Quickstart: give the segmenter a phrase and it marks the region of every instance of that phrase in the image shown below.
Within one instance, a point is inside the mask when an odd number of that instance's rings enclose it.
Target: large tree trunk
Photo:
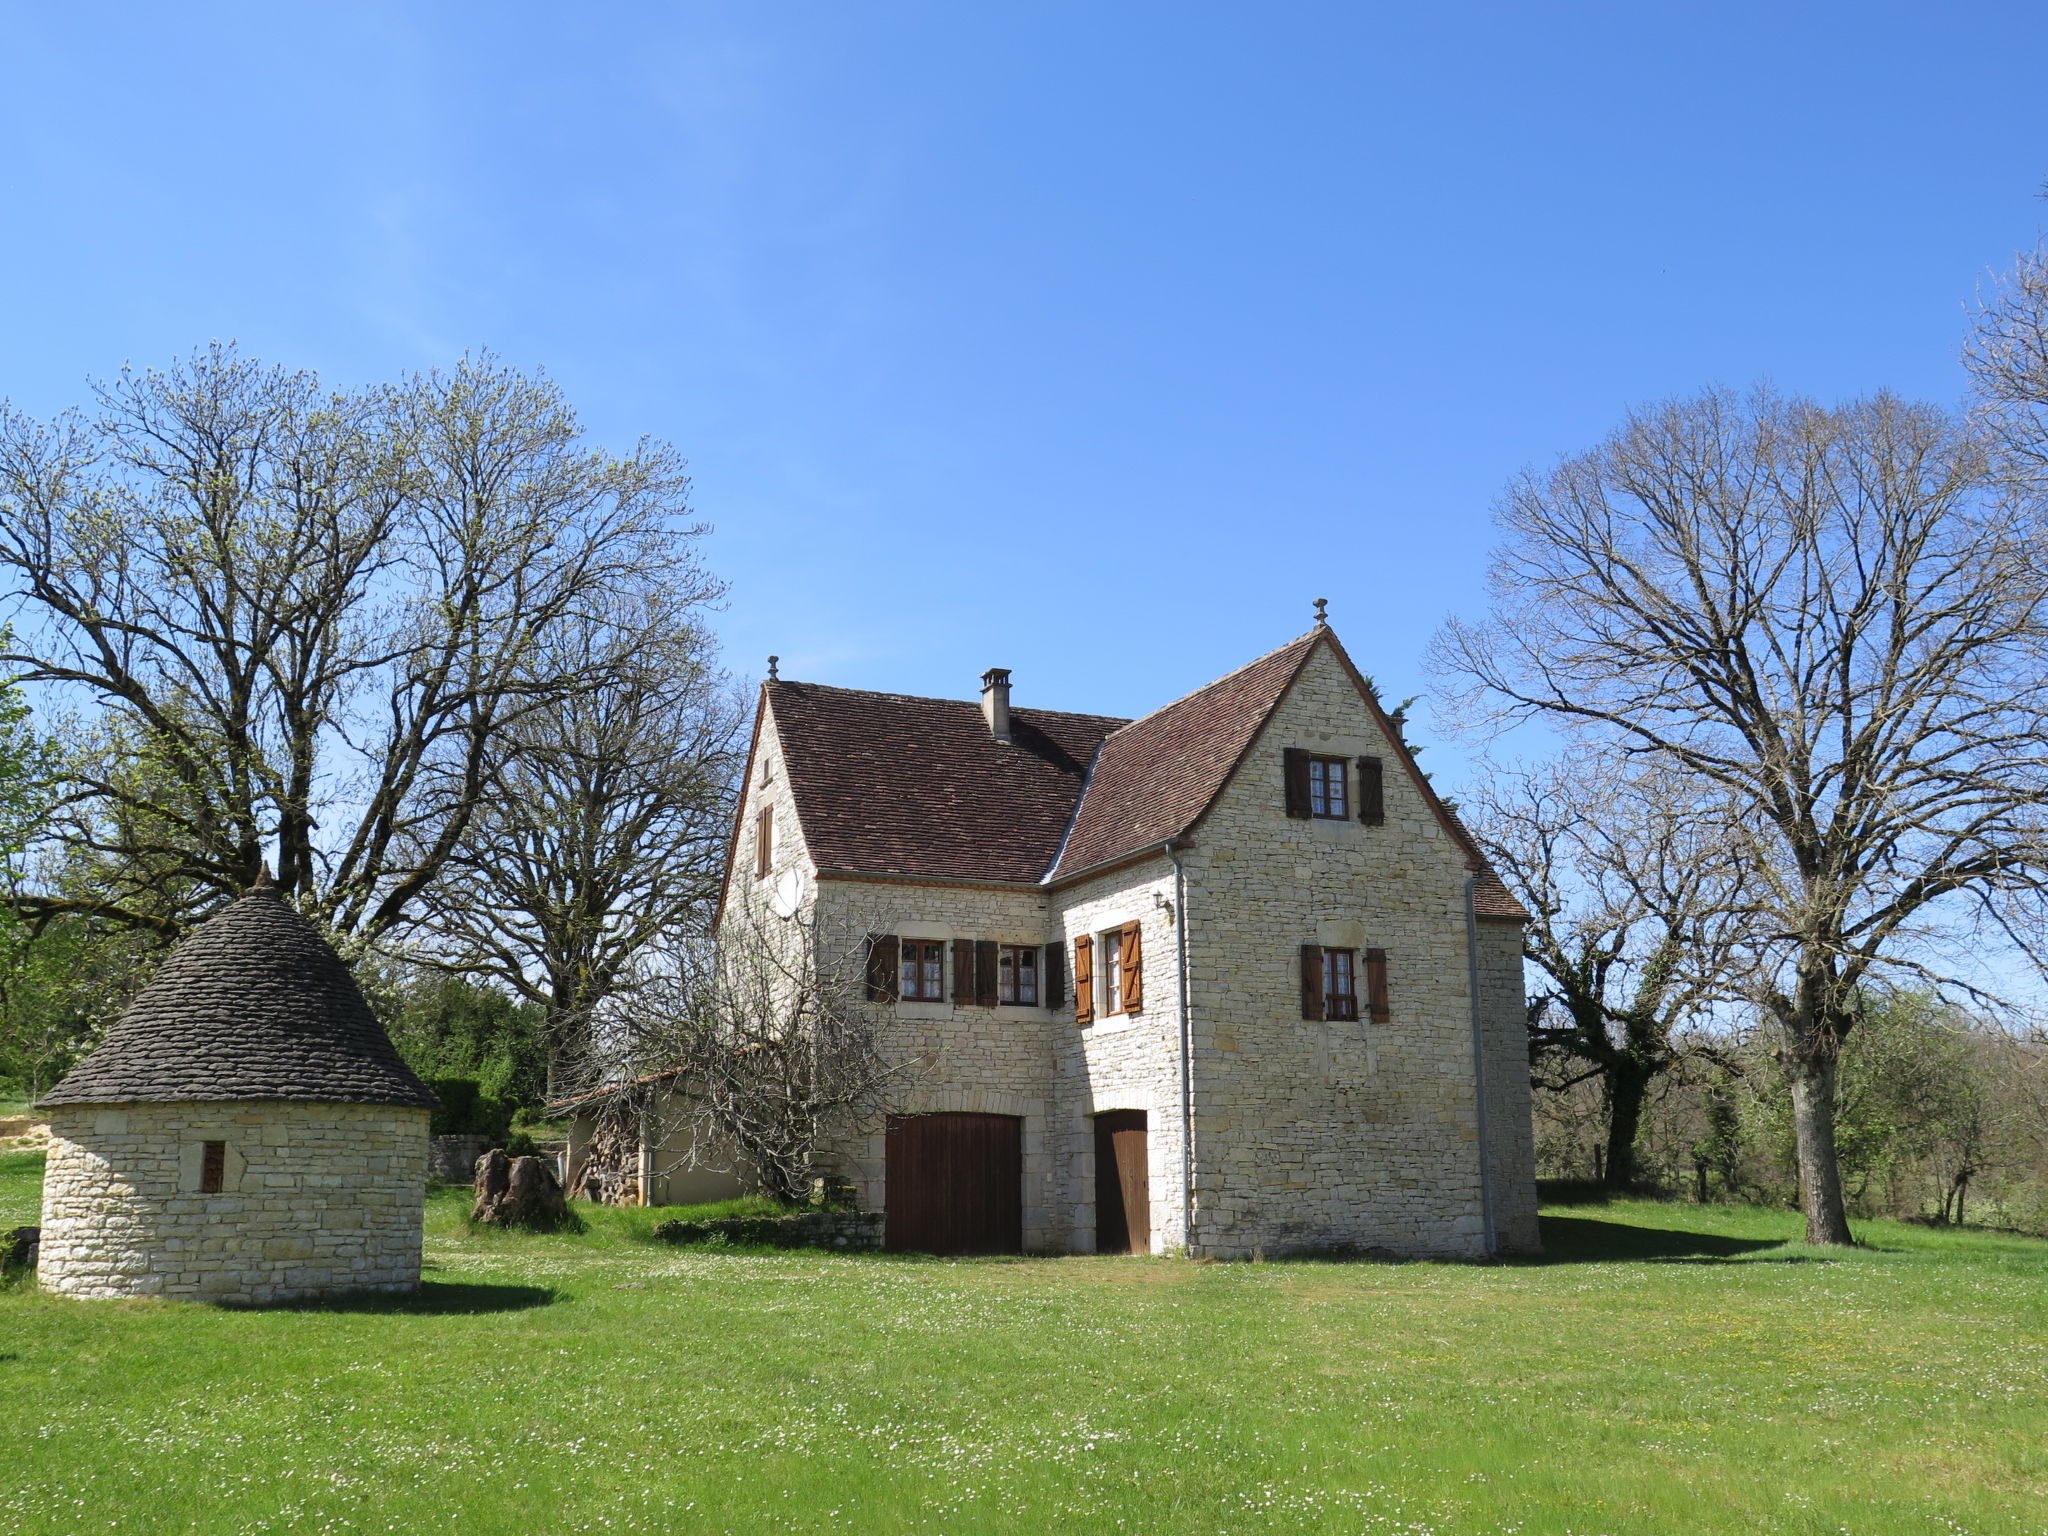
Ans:
[[[1625,1192],[1634,1188],[1637,1178],[1636,1147],[1650,1075],[1624,1059],[1611,1064],[1607,1073],[1609,1121],[1602,1186],[1610,1192]]]
[[[1790,1080],[1802,1207],[1807,1223],[1806,1241],[1818,1245],[1852,1245],[1842,1189],[1835,1136],[1836,1056],[1834,1049],[1810,1043],[1787,1043],[1786,1064]]]

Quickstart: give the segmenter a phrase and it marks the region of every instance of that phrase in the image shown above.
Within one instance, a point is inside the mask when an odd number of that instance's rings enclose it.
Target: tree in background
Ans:
[[[15,891],[14,909],[35,919],[69,914],[172,934],[250,884],[273,851],[279,884],[337,936],[371,942],[400,927],[460,844],[491,780],[493,743],[527,717],[614,683],[620,647],[579,655],[563,639],[589,612],[632,595],[659,594],[645,611],[671,616],[717,595],[696,561],[682,463],[670,448],[646,442],[622,458],[589,447],[557,388],[489,358],[348,393],[214,347],[166,371],[127,375],[97,389],[95,410],[43,422],[0,411],[0,564],[24,619],[3,659],[81,726],[67,794],[48,834],[67,850],[102,861],[99,889]]]
[[[1592,1078],[1601,1086],[1607,1133],[1597,1172],[1606,1188],[1623,1192],[1639,1183],[1637,1143],[1650,1086],[1676,1061],[1678,1032],[1739,992],[1749,875],[1742,838],[1693,783],[1582,748],[1536,771],[1487,770],[1460,809],[1493,865],[1532,914],[1524,929],[1524,955],[1541,977],[1543,990],[1530,999],[1530,1043],[1537,1084],[1556,1092]]]
[[[1756,916],[1752,995],[1775,1023],[1788,1079],[1809,1242],[1851,1242],[1836,1136],[1838,1060],[1868,998],[1889,973],[1967,990],[1970,979],[1938,957],[1976,919],[2011,929],[2013,914],[2038,910],[2047,866],[2048,586],[2035,501],[2012,494],[1980,437],[1946,412],[1881,395],[1832,409],[1762,391],[1746,399],[1715,392],[1636,413],[1600,447],[1513,484],[1501,510],[1490,623],[1449,625],[1436,642],[1437,665],[1470,683],[1466,702],[1505,720],[1537,716],[1699,784],[1745,831]]]
[[[642,951],[685,932],[717,896],[741,755],[745,708],[716,664],[715,644],[688,610],[637,597],[582,614],[537,645],[532,663],[543,676],[587,657],[603,657],[610,683],[525,711],[492,741],[485,792],[448,855],[439,881],[425,893],[415,951],[424,962],[487,977],[542,1010],[547,1020],[551,1085],[567,1084],[588,1052],[587,1032],[601,1007],[629,982]]]

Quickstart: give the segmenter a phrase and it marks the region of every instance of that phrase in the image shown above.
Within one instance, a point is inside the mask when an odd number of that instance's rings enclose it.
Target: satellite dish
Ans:
[[[785,918],[794,917],[801,903],[804,892],[804,879],[802,873],[795,869],[788,869],[780,876],[774,889],[771,906],[776,915]]]

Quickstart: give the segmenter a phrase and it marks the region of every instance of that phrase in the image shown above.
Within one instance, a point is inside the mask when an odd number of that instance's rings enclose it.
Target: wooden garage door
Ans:
[[[1095,1116],[1097,1187],[1097,1252],[1107,1254],[1142,1254],[1151,1252],[1149,1224],[1150,1210],[1146,1112],[1142,1111],[1108,1111]]]
[[[1021,1118],[960,1112],[891,1117],[886,1130],[886,1243],[889,1248],[945,1254],[1021,1252]]]

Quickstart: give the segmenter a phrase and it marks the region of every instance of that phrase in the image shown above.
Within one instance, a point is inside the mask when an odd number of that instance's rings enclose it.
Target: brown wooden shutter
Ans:
[[[873,935],[869,937],[866,973],[868,1001],[895,1001],[900,993],[901,942],[895,935]]]
[[[998,1002],[998,946],[995,941],[981,940],[974,943],[975,1002],[977,1006],[996,1007]]]
[[[1299,955],[1302,1017],[1306,1020],[1322,1020],[1326,1017],[1323,990],[1323,949],[1316,945],[1301,945]]]
[[[1311,815],[1310,774],[1310,754],[1304,749],[1286,747],[1283,751],[1283,771],[1286,816],[1296,819],[1309,819]]]
[[[957,1005],[973,1005],[977,1002],[975,966],[975,941],[968,939],[954,939],[951,944],[951,959],[953,976],[952,1001]]]
[[[1043,965],[1041,979],[1041,1001],[1043,1006],[1056,1009],[1065,1003],[1065,952],[1062,944],[1052,943],[1043,946]]]
[[[1119,985],[1121,1006],[1124,1012],[1133,1013],[1143,1011],[1143,974],[1140,924],[1132,922],[1120,929],[1118,962],[1120,969]]]
[[[1359,806],[1359,819],[1364,825],[1379,826],[1385,823],[1383,760],[1378,757],[1362,757],[1357,760],[1357,795]]]
[[[757,878],[766,876],[770,871],[772,864],[773,834],[773,806],[766,806],[756,816],[755,874]]]
[[[1087,1025],[1092,1023],[1094,1015],[1092,938],[1086,934],[1074,938],[1073,992],[1075,1017],[1078,1024]]]
[[[1386,953],[1385,949],[1373,948],[1364,951],[1368,1011],[1372,1023],[1385,1023],[1390,1021],[1391,1015]]]

